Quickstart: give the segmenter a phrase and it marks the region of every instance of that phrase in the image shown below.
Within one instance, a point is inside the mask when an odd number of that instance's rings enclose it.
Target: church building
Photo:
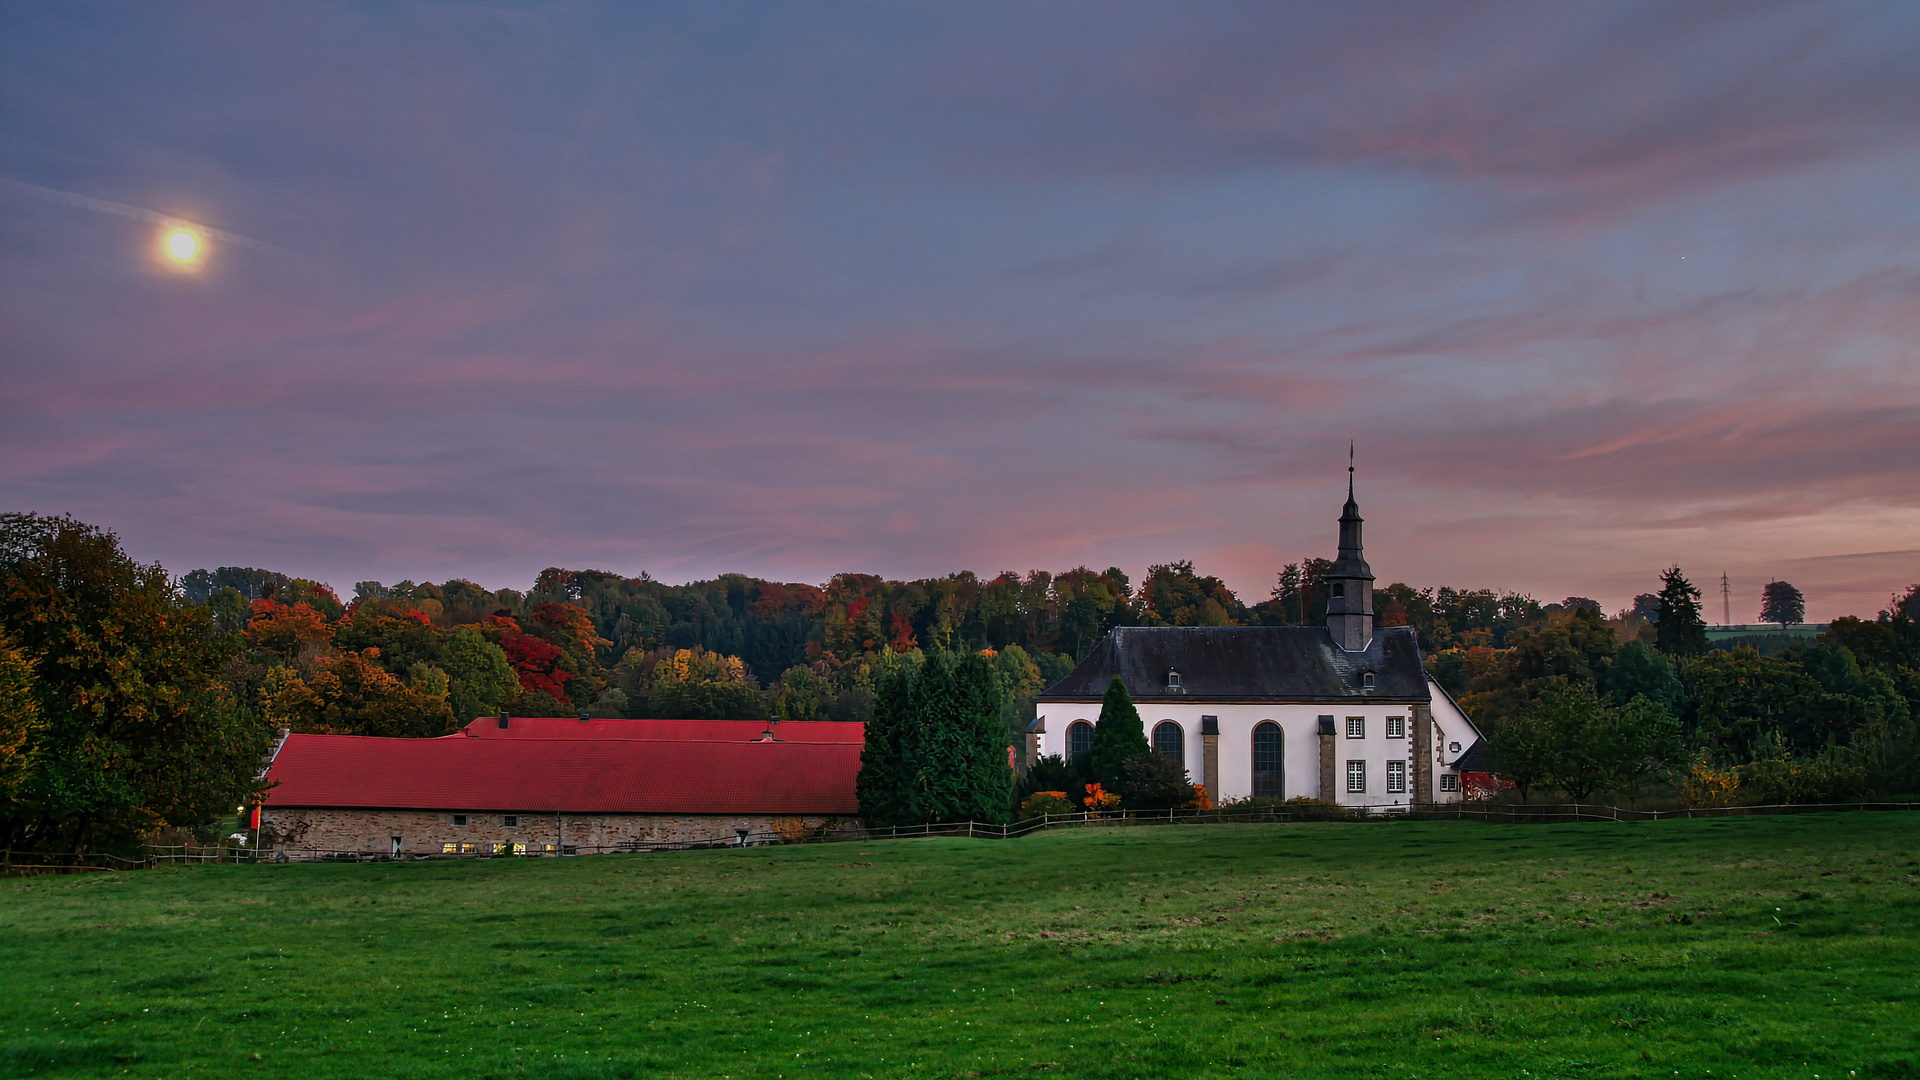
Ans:
[[[1313,798],[1343,806],[1382,808],[1461,800],[1461,764],[1472,768],[1480,734],[1465,713],[1424,669],[1414,627],[1375,627],[1372,574],[1363,554],[1360,513],[1353,494],[1350,468],[1350,492],[1341,517],[1338,557],[1326,576],[1327,620],[1325,627],[1131,627],[1114,629],[1068,676],[1035,697],[1037,718],[1028,734],[1029,761],[1046,754],[1070,758],[1089,751],[1104,694],[1113,676],[1120,676],[1136,704],[1154,751],[1177,759],[1218,803],[1250,797]]]

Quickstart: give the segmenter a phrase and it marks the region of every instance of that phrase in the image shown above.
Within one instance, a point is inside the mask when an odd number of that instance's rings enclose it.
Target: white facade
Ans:
[[[1203,716],[1218,719],[1216,789],[1209,792],[1217,803],[1255,795],[1254,758],[1255,729],[1264,722],[1275,722],[1281,734],[1280,798],[1312,797],[1345,806],[1402,807],[1413,801],[1415,788],[1416,705],[1351,698],[1328,702],[1209,702],[1200,698],[1156,699],[1135,702],[1151,745],[1160,748],[1155,729],[1166,722],[1179,725],[1184,764],[1191,782],[1205,782]],[[1461,798],[1461,786],[1451,765],[1480,735],[1457,705],[1429,678],[1430,701],[1418,705],[1431,710],[1434,802],[1453,802]],[[1101,702],[1038,699],[1035,712],[1041,717],[1038,753],[1068,758],[1073,724],[1096,724]],[[1322,717],[1333,717],[1333,792],[1322,791]],[[1350,778],[1357,778],[1364,790],[1350,791]]]

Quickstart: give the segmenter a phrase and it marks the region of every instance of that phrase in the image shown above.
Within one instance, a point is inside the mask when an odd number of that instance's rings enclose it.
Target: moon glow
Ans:
[[[178,224],[169,224],[162,229],[158,238],[158,253],[161,262],[176,270],[189,271],[198,269],[205,255],[206,247],[204,238],[199,230]]]

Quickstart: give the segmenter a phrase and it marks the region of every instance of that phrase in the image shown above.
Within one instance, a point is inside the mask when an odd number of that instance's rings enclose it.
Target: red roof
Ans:
[[[269,806],[593,813],[857,815],[856,781],[862,746],[851,743],[466,738],[396,739],[294,733],[286,738],[269,771]]]
[[[583,722],[576,718],[510,717],[508,728],[500,729],[497,717],[481,717],[462,728],[464,736],[483,738],[540,739],[632,739],[747,742],[757,740],[769,729],[782,741],[864,743],[864,724],[856,722],[786,721],[771,725],[765,722],[662,719],[591,719]]]

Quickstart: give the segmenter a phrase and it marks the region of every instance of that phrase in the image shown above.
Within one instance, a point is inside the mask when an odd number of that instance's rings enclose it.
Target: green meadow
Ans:
[[[1621,825],[1506,826],[1466,822],[1322,823],[1060,830],[1013,841],[923,840],[596,857],[419,863],[217,866],[0,881],[0,1075],[83,1077],[915,1077],[1820,1077],[1824,1080],[1920,1076],[1920,815],[1859,813]]]

